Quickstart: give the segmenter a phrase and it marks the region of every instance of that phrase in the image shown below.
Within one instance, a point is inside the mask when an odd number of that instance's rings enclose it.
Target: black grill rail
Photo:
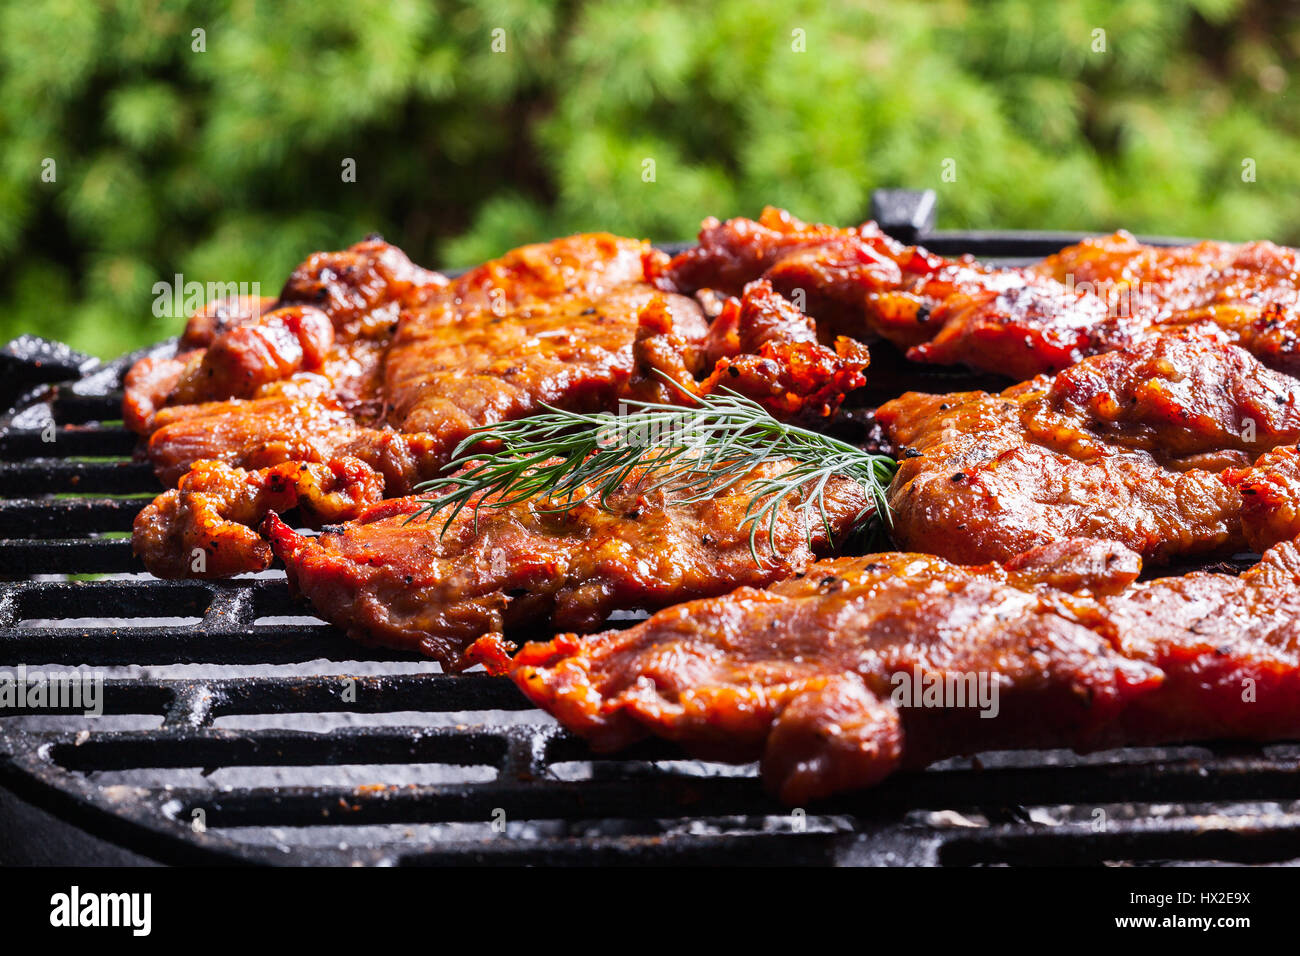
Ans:
[[[478,674],[447,676],[399,654],[362,652],[328,625],[283,619],[309,613],[290,598],[281,575],[219,582],[162,582],[143,575],[126,535],[139,508],[160,489],[148,466],[131,459],[136,441],[120,424],[120,377],[139,354],[102,366],[33,339],[8,349],[10,387],[29,388],[0,423],[0,671],[30,668],[105,671],[104,718],[81,717],[71,708],[0,709],[0,786],[82,830],[160,861],[399,864],[536,863],[998,864],[1220,861],[1279,862],[1300,858],[1300,745],[1123,750],[1085,757],[1059,752],[984,755],[893,780],[875,790],[793,812],[766,798],[753,770],[693,762],[661,743],[611,757],[595,755],[526,702],[510,683]],[[1065,239],[967,238],[966,246],[1044,255]],[[345,783],[320,778],[353,768]]]

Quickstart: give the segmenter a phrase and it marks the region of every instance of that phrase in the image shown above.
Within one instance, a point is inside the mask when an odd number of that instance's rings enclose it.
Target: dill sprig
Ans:
[[[726,388],[709,396],[690,396],[693,407],[627,400],[619,412],[583,413],[543,406],[547,413],[477,428],[457,446],[444,470],[452,473],[417,485],[423,504],[407,520],[429,519],[449,508],[442,533],[471,501],[476,522],[480,507],[506,507],[536,497],[552,505],[544,510],[564,511],[591,500],[609,511],[609,497],[619,490],[649,493],[663,488],[675,504],[691,504],[721,494],[767,460],[789,459],[793,464],[776,476],[755,480],[749,487],[752,498],[741,525],[750,525],[750,547],[757,563],[756,536],[765,525],[775,554],[775,529],[782,502],[793,493],[802,497],[795,510],[805,516],[804,526],[811,539],[813,525],[809,515],[815,509],[830,541],[834,537],[825,499],[826,486],[834,476],[856,480],[873,503],[856,515],[853,530],[859,530],[874,513],[889,524],[885,490],[898,464],[892,460],[820,433],[777,420],[758,403]]]

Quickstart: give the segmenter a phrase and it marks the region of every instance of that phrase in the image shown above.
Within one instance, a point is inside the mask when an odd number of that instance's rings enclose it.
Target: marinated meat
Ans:
[[[1081,536],[1119,540],[1154,563],[1229,555],[1248,547],[1237,469],[1249,467],[1262,453],[1300,440],[1300,383],[1263,365],[1243,349],[1209,337],[1186,333],[1149,339],[1135,347],[1091,357],[1051,377],[1042,376],[999,393],[973,392],[939,395],[908,393],[880,407],[876,416],[902,460],[888,493],[896,542],[903,548],[931,552],[964,564],[1003,559],[1052,540]],[[1279,521],[1277,506],[1269,505],[1268,520]]]
[[[1269,366],[1294,374],[1300,373],[1300,352],[1296,351],[1300,326],[1300,252],[1265,241],[1237,244],[1208,241],[1188,246],[1160,247],[1142,244],[1125,232],[1087,240],[1046,259],[1032,271],[1089,290],[1106,300],[1112,315],[1132,315],[1143,327],[1166,329],[1200,323],[1215,325]]]
[[[1241,519],[1247,542],[1253,550],[1262,551],[1276,543],[1300,537],[1300,449],[1293,444],[1273,449],[1259,458],[1252,467],[1226,470],[1223,474],[1224,480],[1242,495]]]
[[[738,218],[722,222],[710,216],[702,223],[698,245],[679,254],[667,262],[656,261],[651,265],[654,278],[665,288],[690,292],[707,288],[729,295],[738,295],[747,284],[760,278],[786,256],[804,249],[859,239],[867,245],[876,244],[882,253],[876,262],[892,262],[902,247],[889,238],[872,222],[848,229],[802,222],[785,210],[766,206],[758,221]]]
[[[339,338],[350,341],[362,339],[388,339],[394,331],[402,310],[418,307],[443,295],[450,283],[445,276],[414,265],[402,250],[386,242],[380,236],[371,236],[342,252],[319,252],[313,254],[291,274],[280,294],[280,305],[307,305],[320,309],[331,318]]]
[[[505,640],[489,635],[472,646],[469,656],[510,677],[529,698],[600,750],[614,750],[653,734],[670,740],[701,758],[743,762],[759,758],[766,786],[792,806],[876,783],[896,771],[979,750],[1069,746],[1077,749],[1228,737],[1258,740],[1294,737],[1300,730],[1300,551],[1292,541],[1278,545],[1241,577],[1203,573],[1136,584],[1141,559],[1117,542],[1068,538],[1000,563],[962,567],[928,555],[895,553],[817,562],[797,578],[671,607],[626,630],[528,644],[511,660]]]
[[[591,630],[618,609],[663,607],[681,600],[722,593],[740,584],[763,585],[795,573],[832,548],[818,511],[805,512],[794,495],[780,503],[772,539],[764,522],[751,544],[751,526],[744,522],[753,483],[784,471],[786,463],[769,461],[710,500],[674,504],[666,490],[649,491],[634,473],[603,507],[587,501],[570,510],[557,510],[554,501],[533,499],[502,507],[465,508],[448,523],[448,515],[416,516],[422,502],[414,497],[385,501],[352,522],[311,539],[298,534],[273,515],[267,518],[267,531],[277,556],[284,561],[291,585],[311,602],[316,611],[358,640],[433,656],[451,670],[463,667],[462,650],[479,635],[550,625]],[[837,478],[829,484],[825,500],[832,535],[841,537],[871,505],[855,481]]]
[[[173,358],[146,358],[131,369],[125,379],[124,415],[127,425],[144,436],[153,432],[155,415],[161,408],[207,401],[254,397],[262,387],[272,386],[305,370],[318,372],[332,397],[352,414],[363,418],[373,411],[383,350],[395,330],[400,310],[424,303],[447,288],[447,278],[413,265],[401,250],[374,236],[343,251],[315,253],[292,274],[277,301],[250,297],[219,300],[190,317]],[[319,317],[326,317],[331,327],[327,332]]]
[[[292,393],[248,399],[165,408],[156,415],[148,452],[156,473],[165,485],[173,486],[193,467],[207,459],[239,467],[253,469],[274,466],[287,461],[325,462],[356,437],[361,429],[340,403],[325,395]]]
[[[1105,741],[1128,699],[1160,681],[1156,668],[1125,659],[1080,618],[1098,607],[1094,594],[1122,586],[1138,572],[1138,557],[1115,543],[1072,541],[1052,545],[1003,565],[960,567],[929,555],[893,553],[818,562],[794,579],[679,605],[625,630],[584,637],[565,633],[546,643],[527,644],[511,661],[499,637],[476,642],[470,656],[508,674],[531,700],[602,752],[620,748],[652,734],[677,742],[701,758],[741,762],[761,758],[764,782],[787,803],[800,804],[842,790],[870,786],[897,770],[975,748],[1051,745],[1089,746]],[[895,674],[987,675],[998,682],[998,717],[982,719],[976,706],[926,710],[894,707]]]
[[[530,412],[541,402],[581,408],[605,405],[631,373],[631,347],[641,306],[658,293],[642,277],[646,244],[599,234],[525,247],[470,271],[454,282],[413,266],[400,250],[379,241],[364,242],[346,252],[316,254],[289,278],[276,311],[228,323],[206,335],[210,322],[193,320],[181,345],[192,344],[164,403],[128,391],[128,406],[173,405],[186,418],[193,402],[208,402],[203,411],[217,436],[207,441],[200,456],[237,464],[252,453],[247,437],[280,430],[278,423],[255,427],[247,419],[265,414],[257,399],[292,394],[299,403],[294,430],[316,443],[316,420],[346,413],[356,427],[432,435],[431,455],[439,460],[473,427]],[[158,431],[175,418],[154,414],[148,454],[168,484],[192,462],[193,440],[185,433]],[[669,306],[688,335],[699,340],[706,328],[697,306],[682,296],[668,296]],[[158,371],[141,369],[142,384],[160,379]],[[321,329],[320,316],[328,317],[333,332]]]
[[[307,306],[288,306],[258,317],[218,336],[209,347],[195,351],[172,389],[169,401],[180,406],[215,400],[252,397],[265,385],[283,380],[300,371],[314,371],[322,367],[334,342],[333,326],[324,312]]]
[[[882,338],[903,349],[911,360],[949,364],[963,364],[1022,379],[1045,370],[1057,370],[1085,355],[1128,342],[1135,335],[1130,323],[1108,321],[1106,302],[1087,291],[1075,291],[1050,277],[1023,270],[989,268],[967,256],[953,261],[892,240],[870,222],[848,229],[802,223],[785,211],[768,207],[757,222],[739,218],[723,223],[706,219],[698,245],[657,268],[656,280],[664,287],[687,292],[709,287],[728,292],[763,277],[778,291],[796,301],[825,328],[862,339]]]
[[[662,299],[650,302],[642,312],[634,349],[635,371],[620,398],[676,404],[726,389],[757,401],[776,417],[790,421],[825,422],[838,409],[846,394],[866,384],[863,373],[871,358],[865,346],[848,337],[836,337],[833,348],[820,344],[816,323],[761,279],[746,286],[740,298],[726,297],[701,341],[682,334]]]
[[[217,483],[205,476],[202,509],[161,501],[136,523],[136,551],[158,574],[173,575],[190,564],[160,549],[175,540],[205,549],[226,546],[224,560],[207,565],[224,571],[266,568],[270,551],[244,529],[258,525],[274,497],[245,498],[245,484],[275,482],[281,463],[300,462],[351,470],[364,462],[387,497],[408,495],[418,483],[438,476],[452,449],[476,427],[551,408],[606,410],[627,397],[682,402],[724,387],[745,394],[786,419],[825,419],[847,393],[865,383],[866,348],[843,338],[833,348],[819,344],[814,323],[762,282],[724,305],[720,331],[711,332],[696,302],[658,290],[644,279],[646,244],[600,234],[525,247],[469,272],[448,286],[441,278],[415,283],[392,247],[375,248],[349,268],[315,256],[289,280],[285,297],[311,300],[321,306],[287,305],[260,316],[193,321],[187,335],[195,344],[170,385],[169,399],[221,399],[164,407],[151,413],[148,454],[164,483],[174,484],[200,463],[224,463],[234,477]],[[363,497],[331,520],[354,518],[373,498]],[[148,391],[154,370],[141,370],[138,393]]]
[[[1020,379],[1059,370],[1088,355],[1133,345],[1155,334],[1195,326],[1214,327],[1272,367],[1294,374],[1300,371],[1296,345],[1300,327],[1300,253],[1265,242],[1236,245],[1210,242],[1171,248],[1144,246],[1126,234],[1083,242],[1026,269],[993,269],[968,258],[948,259],[890,240],[872,223],[849,229],[803,223],[783,211],[767,208],[758,220],[705,221],[698,245],[659,267],[656,278],[664,287],[684,291],[715,287],[727,292],[763,276],[828,328],[861,338],[882,338],[901,348],[912,361],[967,366]]]
[[[1132,316],[1111,316],[1106,303],[1094,293],[1019,272],[1008,272],[977,283],[966,283],[935,304],[922,306],[933,336],[906,351],[908,360],[943,365],[963,365],[1017,379],[1058,371],[1087,356],[1134,344],[1148,333]]]
[[[304,520],[314,523],[341,520],[382,499],[383,481],[377,473],[356,458],[335,458],[326,463],[287,462],[252,473],[214,461],[201,461],[184,475],[178,487],[165,492],[139,513],[135,520],[134,546],[154,575],[166,578],[212,578],[265,569],[271,564],[271,546],[251,528],[269,512],[298,509]]]
[[[382,426],[382,361],[401,312],[425,302],[447,289],[448,279],[413,265],[402,251],[374,237],[341,252],[315,254],[291,276],[273,309],[265,299],[220,302],[190,318],[174,359],[143,360],[127,374],[124,414],[130,426],[149,437],[147,453],[161,481],[172,488],[136,517],[132,546],[149,570],[162,577],[213,577],[265,568],[271,561],[270,547],[253,531],[268,509],[298,507],[305,521],[342,520],[381,498],[386,483],[400,493],[421,477],[421,456],[432,442],[429,436],[402,436]]]
[[[1300,735],[1300,547],[1290,539],[1265,551],[1259,563],[1240,575],[1198,572],[1137,583],[1101,602],[1102,623],[1098,627],[1124,657],[1153,665],[1164,675],[1158,689],[1133,701],[1124,715],[1118,743],[1153,744],[1191,740],[1232,739],[1252,740],[1293,739]]]
[[[643,259],[650,252],[646,243],[601,234],[572,237],[516,250],[461,277],[441,301],[405,316],[386,358],[384,393],[390,408],[387,421],[398,430],[436,435],[449,451],[476,426],[524,416],[544,405],[591,411],[610,407],[632,374],[634,341],[642,308],[658,297],[687,344],[700,341],[707,328],[697,304],[685,297],[660,293],[645,281]]]
[[[155,413],[169,402],[172,393],[191,358],[201,359],[202,352],[225,331],[255,320],[275,307],[275,300],[261,297],[235,297],[211,303],[191,316],[177,346],[177,356],[151,356],[136,362],[124,377],[123,415],[125,424],[134,432],[144,435],[150,433]]]
[[[765,279],[748,284],[739,299],[729,298],[710,327],[702,347],[708,376],[697,384],[687,382],[687,389],[702,396],[726,389],[744,395],[764,406],[774,417],[789,421],[825,422],[839,408],[846,394],[866,384],[863,372],[870,362],[867,348],[849,337],[836,337],[833,349],[819,343],[817,323],[774,290]]]

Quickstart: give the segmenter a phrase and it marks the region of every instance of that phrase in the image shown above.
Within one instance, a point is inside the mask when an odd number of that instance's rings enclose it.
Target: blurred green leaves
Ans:
[[[1300,29],[1282,5],[1238,0],[1010,0],[907,2],[776,0],[658,3],[647,0],[490,0],[428,3],[415,0],[52,0],[40,5],[0,0],[0,339],[33,330],[108,356],[175,330],[151,314],[152,284],[179,272],[196,281],[257,282],[271,295],[305,254],[380,230],[425,264],[459,267],[516,244],[582,229],[602,229],[663,239],[688,238],[704,215],[756,214],[764,203],[783,204],[802,217],[847,223],[864,217],[871,188],[892,185],[936,188],[942,227],[1092,229],[1300,241],[1300,112],[1294,108]],[[1242,161],[1255,161],[1256,182],[1242,181]],[[347,159],[356,161],[356,183],[340,176]],[[41,180],[44,160],[55,162],[56,181]],[[940,175],[950,159],[955,182]]]

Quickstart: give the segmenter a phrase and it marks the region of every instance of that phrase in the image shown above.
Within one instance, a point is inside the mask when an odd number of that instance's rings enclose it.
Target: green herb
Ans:
[[[586,414],[545,406],[547,413],[478,428],[457,446],[445,469],[454,473],[418,485],[424,503],[407,521],[449,510],[442,532],[472,500],[476,520],[481,507],[504,507],[532,498],[548,500],[553,511],[563,511],[592,500],[609,510],[609,497],[620,489],[648,493],[663,488],[676,504],[688,504],[714,497],[738,482],[764,461],[789,458],[794,464],[778,475],[752,482],[752,499],[741,526],[750,525],[750,545],[757,562],[756,534],[766,524],[769,543],[775,552],[775,526],[783,499],[795,493],[803,498],[795,510],[807,515],[815,508],[829,538],[834,538],[824,496],[827,484],[835,477],[856,480],[873,502],[854,519],[855,531],[876,515],[890,521],[884,492],[897,466],[888,456],[872,454],[823,434],[779,421],[756,402],[725,388],[712,396],[690,396],[695,407],[627,401],[622,412]],[[811,538],[812,521],[804,521]]]

